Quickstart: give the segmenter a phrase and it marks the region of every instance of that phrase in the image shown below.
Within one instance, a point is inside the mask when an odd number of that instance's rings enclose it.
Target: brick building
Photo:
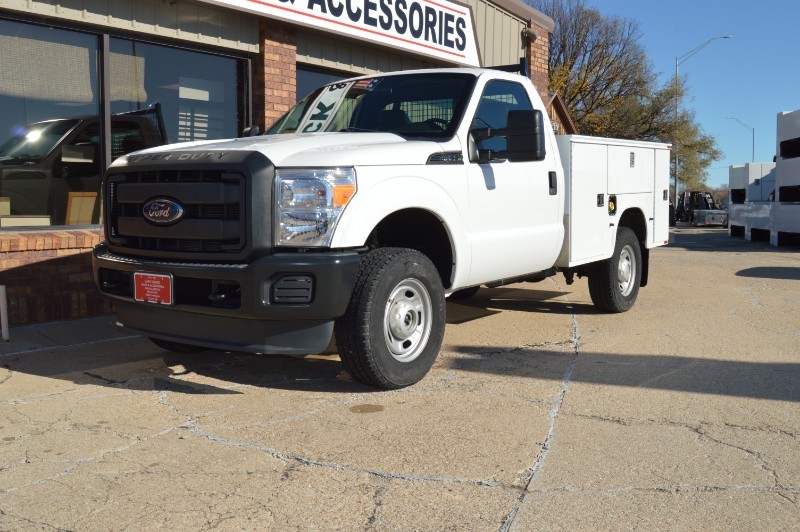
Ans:
[[[493,66],[526,63],[544,101],[553,105],[547,91],[548,40],[554,21],[518,0],[468,0],[464,3],[441,0],[123,0],[115,2],[10,0],[0,3],[0,110],[0,284],[7,287],[9,321],[13,325],[111,313],[110,304],[98,297],[93,287],[89,249],[101,240],[99,189],[102,171],[114,158],[133,150],[165,143],[233,137],[252,125],[264,130],[313,88],[338,79],[375,72],[449,66]]]

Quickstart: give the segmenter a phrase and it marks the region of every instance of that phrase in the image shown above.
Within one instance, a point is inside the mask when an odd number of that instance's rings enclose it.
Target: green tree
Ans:
[[[705,188],[706,171],[711,163],[721,157],[714,138],[703,131],[691,111],[684,109],[675,114],[676,95],[681,99],[685,91],[685,82],[672,80],[659,87],[658,78],[639,40],[642,34],[635,20],[603,16],[598,10],[587,7],[583,0],[527,0],[529,4],[555,20],[555,29],[550,38],[549,61],[549,89],[559,93],[581,134],[673,143],[682,187],[693,189]]]

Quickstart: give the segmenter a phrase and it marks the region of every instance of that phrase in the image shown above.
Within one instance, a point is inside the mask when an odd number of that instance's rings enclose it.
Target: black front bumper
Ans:
[[[114,300],[119,324],[147,336],[183,343],[221,349],[274,354],[309,354],[322,352],[330,343],[334,320],[344,314],[351,294],[360,262],[360,255],[356,252],[304,253],[277,253],[243,264],[178,263],[118,255],[110,252],[105,244],[99,244],[93,251],[93,268],[96,283],[101,294]],[[172,275],[174,297],[172,306],[135,301],[133,276],[136,272]]]

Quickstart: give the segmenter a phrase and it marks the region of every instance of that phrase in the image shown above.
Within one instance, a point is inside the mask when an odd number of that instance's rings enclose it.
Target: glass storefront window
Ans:
[[[160,103],[162,121],[169,143],[235,137],[244,127],[241,104],[245,100],[239,89],[242,85],[243,68],[237,59],[115,38],[111,40],[111,110],[113,114],[152,109]]]
[[[98,40],[96,35],[0,20],[0,63],[3,73],[0,79],[0,194],[6,212],[0,212],[0,227],[65,225],[69,202],[83,193],[98,193],[100,181],[99,137],[76,141],[87,121],[99,117]],[[97,216],[82,223],[97,223]],[[97,211],[90,204],[89,213]]]
[[[296,70],[296,101],[299,101],[314,90],[325,85],[344,79],[357,76],[359,74],[350,74],[298,66]]]
[[[119,38],[110,38],[110,54],[104,59],[99,49],[100,35],[0,19],[0,136],[0,230],[15,227],[97,224],[100,220],[100,182],[103,171],[101,154],[105,143],[110,143],[112,159],[133,151],[168,143],[236,137],[246,124],[248,62],[243,59]],[[101,94],[99,66],[105,60],[110,72],[110,97],[111,125],[110,138],[102,139],[100,134]]]

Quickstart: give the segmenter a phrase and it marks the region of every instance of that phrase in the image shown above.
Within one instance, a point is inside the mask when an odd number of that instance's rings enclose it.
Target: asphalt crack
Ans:
[[[543,467],[554,440],[556,424],[568,389],[572,380],[572,376],[578,361],[580,353],[580,331],[574,307],[560,285],[553,278],[549,278],[561,292],[566,301],[571,314],[572,330],[572,338],[568,342],[573,351],[573,356],[569,365],[563,374],[561,386],[553,401],[552,406],[548,414],[550,422],[547,434],[535,461],[524,480],[524,488],[522,493],[518,498],[518,503],[504,518],[500,528],[500,532],[507,532],[513,525],[517,514],[530,493],[537,476]]]
[[[14,372],[8,364],[2,366],[6,371],[7,373],[0,378],[0,385],[4,384],[5,383],[9,380],[10,380],[14,373]]]
[[[378,523],[378,513],[383,504],[382,498],[384,494],[387,490],[387,486],[378,486],[373,494],[373,499],[374,505],[372,513],[368,519],[366,526],[369,528],[375,528]]]
[[[290,452],[245,442],[226,439],[208,433],[201,428],[195,416],[182,412],[168,401],[169,390],[162,390],[159,395],[159,403],[165,406],[175,414],[186,419],[184,423],[170,430],[184,429],[195,435],[212,443],[244,449],[257,451],[287,463],[293,463],[339,471],[366,474],[380,478],[420,482],[436,482],[452,484],[465,484],[495,488],[512,489],[518,492],[519,488],[484,479],[470,479],[431,475],[413,475],[368,468],[362,468],[318,460]],[[399,391],[396,393],[409,393],[406,391]]]

